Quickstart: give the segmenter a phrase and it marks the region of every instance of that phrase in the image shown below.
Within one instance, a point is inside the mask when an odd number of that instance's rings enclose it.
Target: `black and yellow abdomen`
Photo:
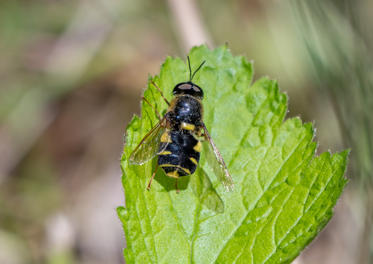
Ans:
[[[194,136],[191,132],[186,130],[182,130],[176,131],[168,130],[163,134],[159,149],[161,149],[164,151],[158,153],[158,164],[165,172],[167,176],[171,177],[176,178],[189,175],[194,173],[197,167],[199,161],[201,148],[201,143]],[[163,150],[163,149],[166,143],[168,146]]]

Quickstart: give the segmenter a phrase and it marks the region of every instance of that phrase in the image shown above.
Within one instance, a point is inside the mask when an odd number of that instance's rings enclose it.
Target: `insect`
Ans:
[[[139,165],[143,164],[154,157],[158,156],[157,164],[146,189],[150,190],[151,184],[159,167],[163,169],[166,175],[176,179],[175,184],[177,192],[179,191],[177,187],[177,179],[194,173],[198,165],[202,148],[201,140],[207,140],[209,144],[209,151],[213,151],[215,159],[213,167],[214,171],[227,189],[232,190],[233,186],[233,182],[222,156],[211,137],[203,121],[203,108],[202,101],[204,94],[202,89],[197,85],[192,82],[194,76],[204,65],[205,61],[192,73],[189,56],[188,55],[189,77],[189,81],[179,83],[174,87],[173,92],[174,97],[170,103],[164,96],[161,90],[153,80],[152,83],[160,93],[162,97],[168,106],[166,113],[162,118],[156,108],[144,97],[142,99],[153,108],[158,117],[159,121],[145,136],[131,154],[130,159],[130,163]]]

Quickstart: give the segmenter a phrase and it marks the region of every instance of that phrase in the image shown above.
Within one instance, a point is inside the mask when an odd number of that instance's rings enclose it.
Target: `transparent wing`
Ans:
[[[130,159],[130,164],[135,164],[139,165],[143,164],[154,157],[158,153],[162,151],[166,148],[168,144],[163,144],[162,149],[159,149],[160,144],[160,139],[162,135],[165,131],[164,119],[163,119],[147,133],[138,145],[131,154]]]
[[[206,124],[202,124],[205,133],[205,137],[208,143],[209,147],[209,152],[205,154],[208,156],[207,162],[211,165],[211,166],[214,172],[221,181],[224,186],[228,191],[232,191],[234,187],[233,179],[232,178],[223,159],[221,154],[217,148],[208,131],[205,125]],[[213,153],[213,157],[211,157],[212,155]]]

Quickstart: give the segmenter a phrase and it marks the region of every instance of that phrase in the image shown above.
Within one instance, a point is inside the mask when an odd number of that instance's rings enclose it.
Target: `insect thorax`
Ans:
[[[169,119],[172,125],[173,129],[178,129],[176,130],[185,129],[182,125],[193,125],[185,128],[188,130],[193,130],[197,129],[201,126],[203,109],[202,105],[200,100],[188,95],[181,95],[183,96],[178,96],[174,98],[171,104],[170,108],[168,112]],[[192,129],[192,126],[195,126],[195,129]]]

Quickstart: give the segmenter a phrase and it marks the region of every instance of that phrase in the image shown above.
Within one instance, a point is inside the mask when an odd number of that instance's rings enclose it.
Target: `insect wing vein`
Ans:
[[[228,191],[232,191],[234,186],[233,180],[229,172],[222,156],[211,137],[205,125],[206,124],[202,124],[205,133],[205,137],[208,142],[209,147],[209,151],[213,153],[215,158],[211,158],[211,160],[210,165],[211,165],[214,172],[221,181],[224,186]],[[210,153],[205,153],[208,154]]]
[[[132,153],[130,157],[130,164],[135,164],[139,165],[143,164],[154,157],[156,155],[167,147],[167,144],[163,144],[162,149],[159,149],[159,147],[160,139],[165,130],[165,125],[164,127],[163,122],[163,118],[159,123],[150,130],[144,137],[139,144]]]

